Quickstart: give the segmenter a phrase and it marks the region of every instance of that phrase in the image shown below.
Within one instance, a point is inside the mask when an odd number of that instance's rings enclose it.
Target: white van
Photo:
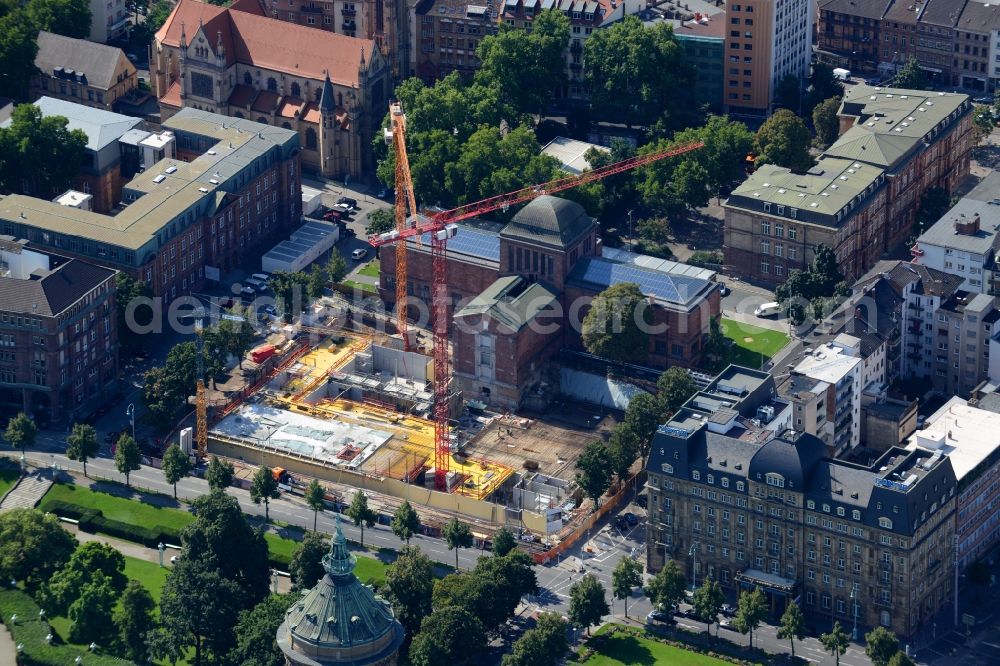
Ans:
[[[754,310],[754,315],[758,317],[766,317],[775,316],[781,313],[781,305],[776,302],[768,302],[760,305]]]

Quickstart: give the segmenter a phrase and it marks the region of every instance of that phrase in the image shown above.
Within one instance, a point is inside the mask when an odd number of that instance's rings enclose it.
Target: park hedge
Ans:
[[[149,547],[156,548],[159,543],[180,544],[180,532],[174,529],[161,527],[156,529],[152,529],[112,519],[106,518],[99,509],[85,508],[66,502],[54,500],[47,503],[46,507],[48,511],[61,517],[68,518],[78,521],[78,526],[81,531],[89,533],[101,533],[110,536],[142,544]]]

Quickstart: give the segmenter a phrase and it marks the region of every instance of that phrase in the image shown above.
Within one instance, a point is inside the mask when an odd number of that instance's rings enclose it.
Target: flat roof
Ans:
[[[1000,229],[1000,206],[990,203],[963,198],[917,239],[917,243],[946,247],[985,255],[996,246],[998,233]],[[956,233],[955,222],[971,222],[978,215],[980,219],[980,230],[973,234]]]
[[[562,170],[574,174],[579,174],[586,170],[591,169],[591,166],[584,156],[591,148],[604,152],[609,152],[609,148],[600,145],[572,139],[561,137],[556,137],[542,148],[541,153],[552,157],[560,162]]]
[[[932,451],[938,450],[949,457],[958,480],[962,479],[988,457],[1000,444],[996,434],[1000,429],[1000,414],[969,406],[964,399],[954,396],[928,419],[924,429],[916,432],[908,439],[906,447],[910,450],[925,449]]]
[[[41,112],[43,117],[62,116],[67,119],[67,130],[79,129],[87,135],[86,149],[97,152],[131,130],[143,124],[143,119],[123,115],[104,110],[49,97],[42,97],[33,103]],[[8,119],[0,124],[0,127],[9,127],[12,120]],[[87,44],[85,40],[73,40]]]
[[[839,347],[834,346],[828,343],[819,347],[810,354],[806,355],[795,367],[793,372],[806,375],[811,378],[830,383],[835,384],[848,374],[861,362],[860,358],[849,356]]]

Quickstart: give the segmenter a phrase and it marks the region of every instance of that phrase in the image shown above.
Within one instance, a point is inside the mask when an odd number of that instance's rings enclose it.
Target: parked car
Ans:
[[[359,248],[354,250],[351,254],[351,258],[356,261],[359,261],[363,259],[367,256],[368,252],[366,248]]]
[[[657,609],[653,609],[647,614],[646,619],[647,624],[660,623],[674,623],[674,618],[668,613]]]
[[[727,617],[731,617],[735,616],[736,612],[736,608],[730,604],[722,604],[721,611],[722,614]]]
[[[731,290],[725,283],[720,283],[720,293],[722,297],[730,296]]]
[[[781,311],[781,305],[777,302],[768,302],[760,305],[754,310],[754,315],[758,317],[767,317],[779,315]]]
[[[253,273],[250,277],[261,282],[268,283],[271,278],[270,274],[266,273]]]
[[[388,195],[388,191],[387,189],[383,187],[378,191],[377,196],[378,198],[383,199]]]
[[[718,624],[720,628],[732,630],[733,618],[726,616],[722,616],[719,620]]]
[[[626,512],[623,516],[629,526],[635,526],[639,523],[638,517],[634,514],[630,512]]]
[[[348,197],[340,197],[336,203],[348,206],[354,210],[358,210],[358,203],[356,199]]]
[[[331,208],[331,212],[340,213],[341,219],[345,218],[350,216],[354,209],[350,206],[345,204],[338,203]]]

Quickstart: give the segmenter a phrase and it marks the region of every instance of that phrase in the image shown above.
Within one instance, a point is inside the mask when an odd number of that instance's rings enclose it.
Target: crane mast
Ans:
[[[576,175],[568,176],[464,205],[426,217],[418,216],[405,142],[406,118],[400,102],[392,102],[390,106],[390,129],[385,132],[386,142],[393,145],[396,162],[396,195],[395,210],[396,230],[371,236],[368,241],[375,247],[393,244],[396,249],[396,294],[397,326],[408,350],[410,345],[407,329],[407,274],[406,253],[407,239],[427,234],[431,236],[432,272],[431,304],[433,339],[435,453],[434,457],[435,485],[440,490],[446,489],[447,474],[450,468],[450,445],[448,387],[450,378],[448,347],[448,303],[446,251],[448,239],[456,235],[459,221],[527,202],[542,195],[558,192],[668,158],[677,156],[702,148],[705,143],[696,141],[635,157]]]

